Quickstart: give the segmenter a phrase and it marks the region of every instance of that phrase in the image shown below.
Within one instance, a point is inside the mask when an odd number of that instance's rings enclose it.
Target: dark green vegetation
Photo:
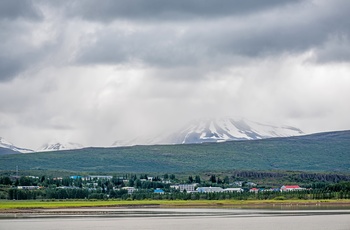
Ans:
[[[21,170],[30,170],[34,171],[49,170],[79,172],[117,172],[168,172],[172,173],[181,172],[221,171],[230,170],[278,170],[344,172],[350,172],[350,131],[342,131],[287,138],[279,138],[251,141],[240,141],[221,143],[182,145],[142,146],[111,148],[91,148],[67,151],[4,155],[0,156],[0,169],[4,171],[15,170],[16,166]]]

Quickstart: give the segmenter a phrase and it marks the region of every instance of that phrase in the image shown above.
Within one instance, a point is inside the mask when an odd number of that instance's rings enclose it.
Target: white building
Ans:
[[[128,192],[128,194],[133,194],[133,192],[137,190],[136,188],[132,187],[122,187],[121,189],[127,190]]]
[[[228,188],[224,189],[224,192],[241,192],[245,191],[241,188]]]
[[[172,188],[177,189],[182,192],[185,190],[188,192],[194,192],[195,190],[195,186],[196,188],[197,184],[179,184],[170,186]]]
[[[220,192],[224,192],[224,189],[220,187],[198,187],[196,191],[200,193],[207,193]]]

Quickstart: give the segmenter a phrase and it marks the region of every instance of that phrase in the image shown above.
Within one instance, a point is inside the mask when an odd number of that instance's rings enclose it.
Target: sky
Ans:
[[[159,0],[50,1],[0,0],[0,136],[18,146],[36,149],[48,141],[76,142],[88,146],[107,146],[118,140],[134,138],[141,135],[153,135],[164,130],[179,128],[192,119],[212,117],[240,117],[259,122],[294,126],[308,133],[350,129],[350,15],[350,0],[266,0],[262,1],[244,0],[179,0],[175,1]]]

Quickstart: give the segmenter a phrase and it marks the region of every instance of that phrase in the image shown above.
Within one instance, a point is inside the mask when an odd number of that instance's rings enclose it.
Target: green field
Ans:
[[[220,172],[230,170],[283,170],[329,172],[350,172],[350,131],[343,131],[288,138],[279,138],[250,141],[240,141],[219,143],[180,145],[139,146],[115,148],[91,148],[67,151],[4,155],[0,155],[0,171],[15,171],[17,165],[20,170],[31,170],[43,174],[49,170],[64,172],[86,173],[90,172],[103,173],[143,173],[148,172],[157,173],[204,172],[213,171]]]

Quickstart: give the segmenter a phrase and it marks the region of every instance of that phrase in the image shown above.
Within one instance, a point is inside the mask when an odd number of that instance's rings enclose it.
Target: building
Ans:
[[[220,192],[224,192],[224,189],[220,187],[198,187],[196,191],[200,193],[210,193],[217,192],[215,193]]]
[[[182,192],[186,190],[188,192],[194,192],[195,190],[195,186],[196,188],[197,184],[178,184],[170,186],[172,188],[177,189]]]
[[[87,175],[85,179],[88,180],[100,180],[98,179],[106,180],[110,180],[114,177],[112,176],[107,176],[93,175],[89,175],[88,177]]]
[[[292,191],[296,191],[307,190],[304,188],[302,188],[298,185],[283,185],[280,189],[280,191],[285,192]]]
[[[133,192],[137,190],[136,188],[132,187],[122,187],[121,189],[127,190],[128,192],[128,194],[133,194]]]
[[[164,190],[163,190],[159,188],[158,188],[154,190],[154,193],[159,194],[164,194]]]
[[[224,192],[241,192],[245,191],[241,188],[228,188],[224,189]]]
[[[248,191],[251,192],[258,193],[260,190],[257,188],[252,188]]]
[[[33,190],[40,189],[40,187],[38,186],[17,186],[17,189],[29,190]]]
[[[73,176],[70,176],[70,179],[77,180],[78,179],[82,179],[82,177],[80,176],[75,176],[77,175]]]

